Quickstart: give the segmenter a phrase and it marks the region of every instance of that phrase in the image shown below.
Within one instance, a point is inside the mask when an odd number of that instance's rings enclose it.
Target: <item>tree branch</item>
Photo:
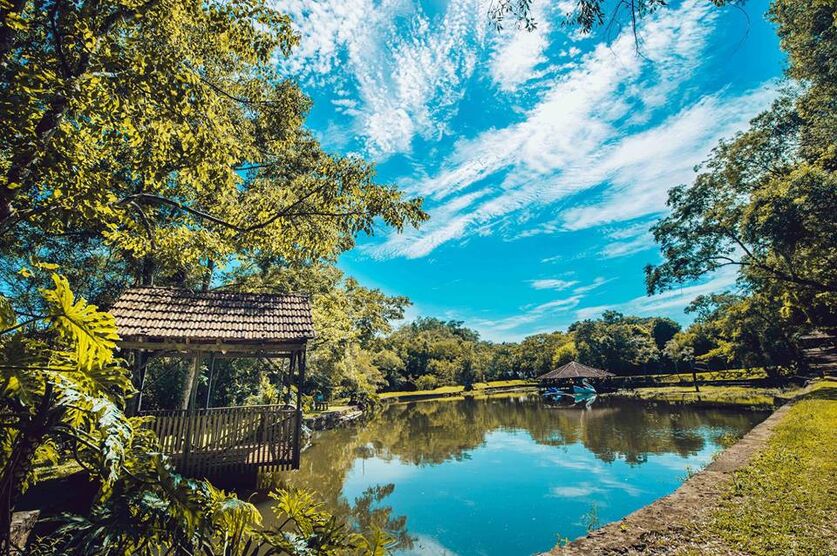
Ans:
[[[115,205],[122,205],[142,201],[169,206],[190,214],[199,218],[241,233],[249,233],[266,227],[284,217],[311,216],[321,216],[340,217],[364,214],[359,211],[340,212],[312,211],[294,212],[292,210],[326,188],[329,184],[325,184],[308,192],[292,204],[263,221],[247,226],[241,226],[230,222],[224,219],[201,210],[193,208],[174,200],[157,194],[147,193],[131,194],[117,201]]]

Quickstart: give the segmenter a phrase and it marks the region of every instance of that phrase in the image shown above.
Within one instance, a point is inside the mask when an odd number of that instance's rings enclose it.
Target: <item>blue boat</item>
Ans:
[[[591,396],[592,395],[596,395],[597,393],[594,387],[584,378],[581,386],[575,385],[573,387],[573,392],[576,396],[581,395]]]

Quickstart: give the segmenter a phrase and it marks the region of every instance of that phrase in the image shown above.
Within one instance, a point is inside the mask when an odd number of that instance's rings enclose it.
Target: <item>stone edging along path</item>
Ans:
[[[777,424],[781,421],[791,404],[787,404],[778,409],[735,444],[719,454],[713,462],[682,484],[675,492],[639,509],[620,520],[609,524],[564,546],[557,546],[544,555],[562,556],[575,555],[642,554],[654,539],[677,536],[677,532],[684,530],[687,524],[694,523],[707,515],[715,507],[715,503],[731,480],[733,472],[747,464],[765,444]]]

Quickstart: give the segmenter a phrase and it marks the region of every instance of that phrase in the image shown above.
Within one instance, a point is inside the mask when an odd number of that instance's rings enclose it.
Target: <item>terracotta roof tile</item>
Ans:
[[[179,339],[245,341],[249,340],[278,341],[303,340],[315,337],[309,296],[297,294],[263,294],[220,292],[195,292],[185,289],[149,287],[139,287],[126,290],[116,301],[110,311],[115,317],[119,335],[124,338],[149,337],[164,339]]]

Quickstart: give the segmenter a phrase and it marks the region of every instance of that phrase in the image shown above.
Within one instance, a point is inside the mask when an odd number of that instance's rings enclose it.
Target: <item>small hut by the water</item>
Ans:
[[[584,379],[596,381],[610,377],[615,376],[614,374],[604,370],[595,368],[579,363],[576,361],[572,361],[539,377],[538,380],[541,385],[567,385],[578,382]]]
[[[307,341],[315,337],[309,296],[294,294],[258,294],[216,291],[202,292],[172,288],[138,287],[123,292],[112,308],[120,338],[117,344],[126,355],[133,354],[134,379],[137,386],[136,412],[154,417],[152,425],[164,450],[181,473],[196,477],[253,476],[258,472],[299,467],[301,446],[302,403]],[[214,369],[217,358],[251,358],[261,362],[264,372],[276,375],[284,393],[284,403],[242,407],[210,407],[210,391],[216,379]],[[176,357],[191,359],[191,366],[186,377],[179,408],[146,411],[142,404],[148,366],[155,358]],[[208,370],[205,404],[200,404],[196,398],[204,362]]]

